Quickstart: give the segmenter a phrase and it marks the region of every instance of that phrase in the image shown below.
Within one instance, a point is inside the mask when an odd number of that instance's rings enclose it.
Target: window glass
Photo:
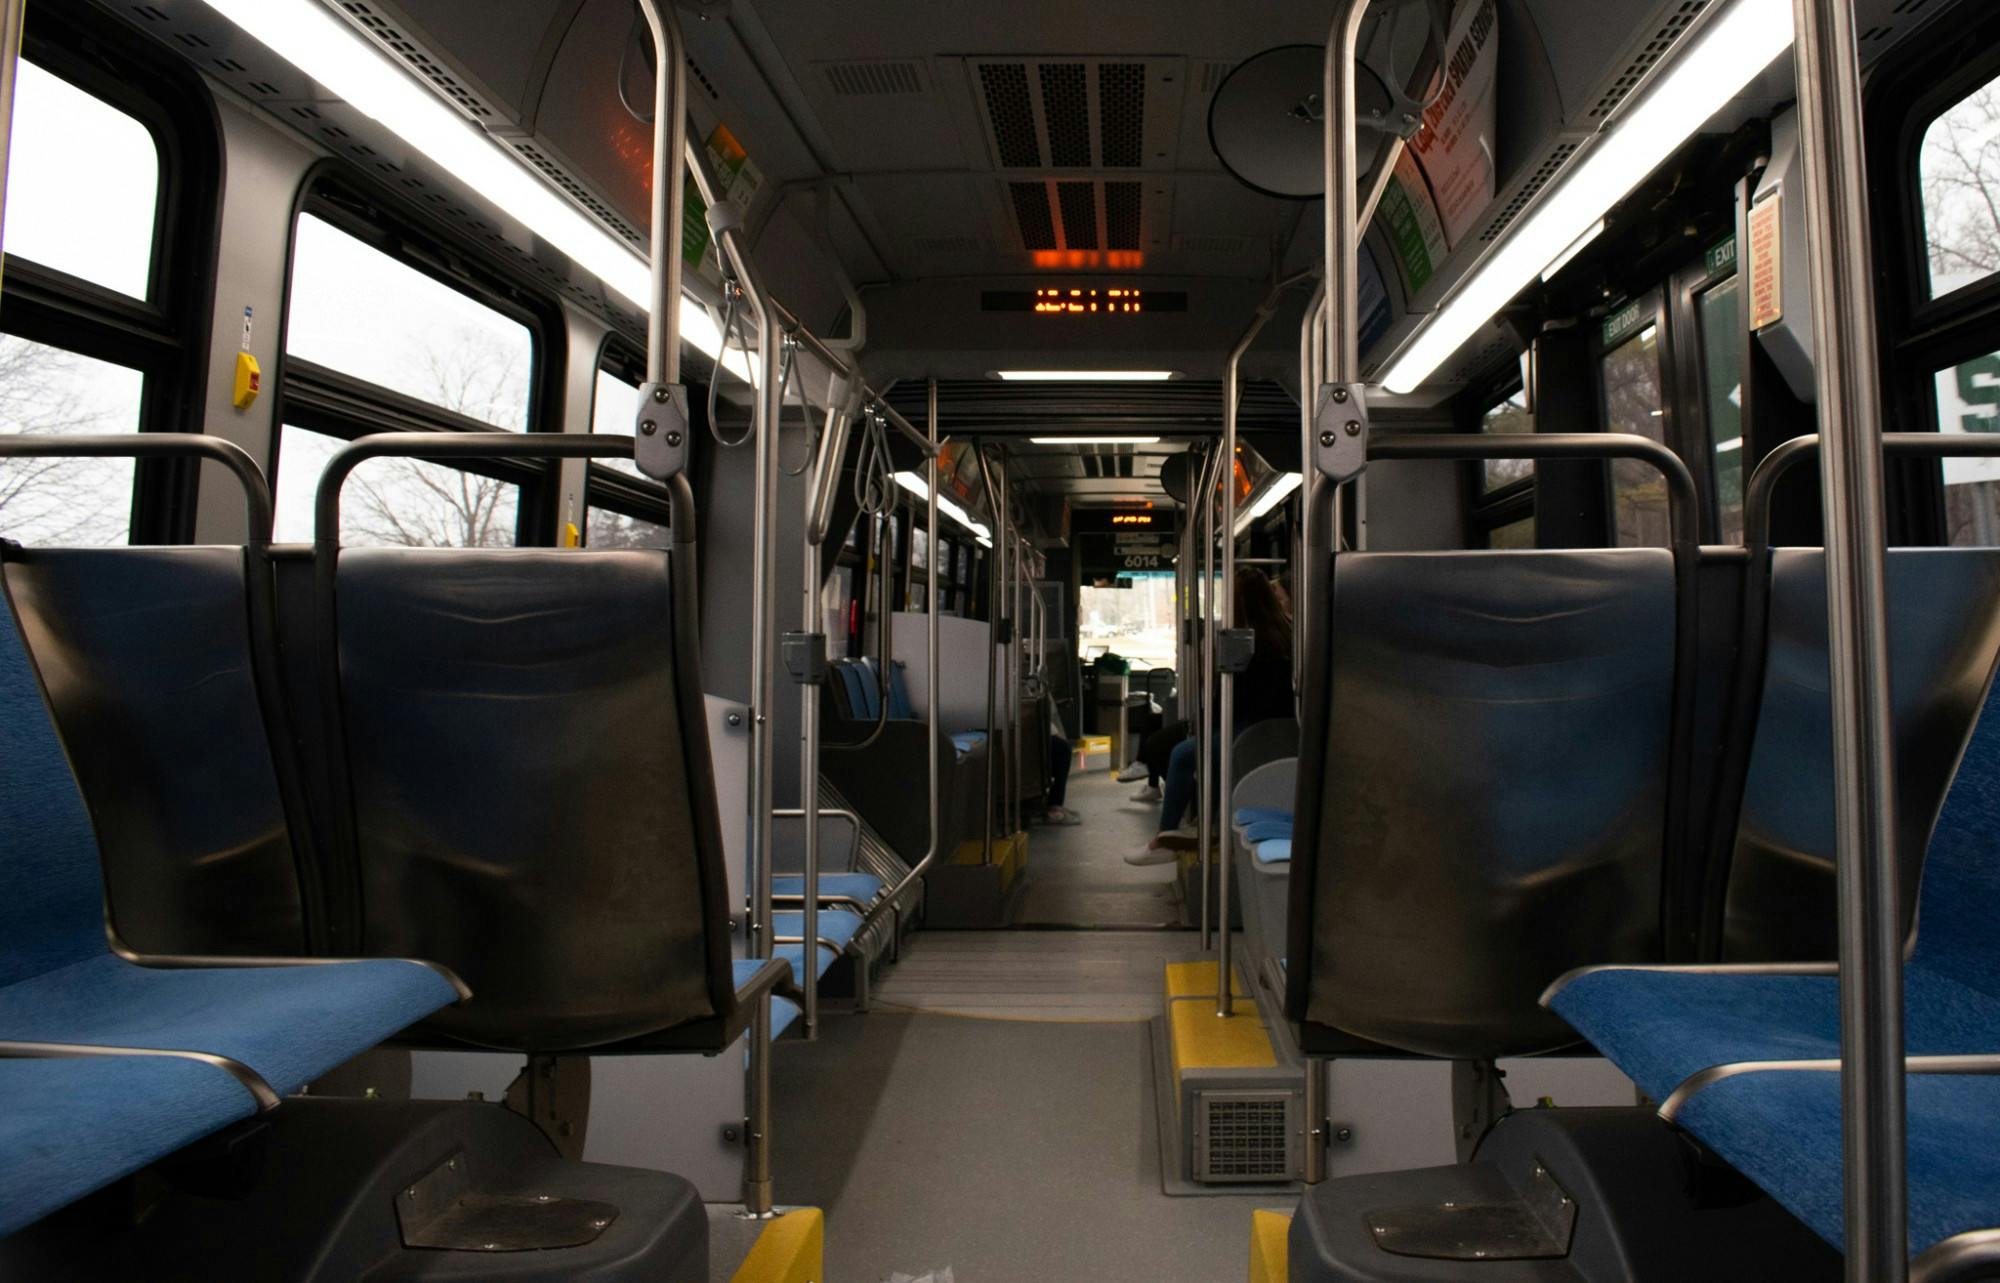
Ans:
[[[343,544],[421,547],[503,547],[515,544],[519,486],[479,474],[412,459],[386,458],[367,461],[349,475],[342,491],[340,536]],[[280,542],[309,542],[313,537],[314,494],[324,465],[346,443],[336,438],[288,425],[282,427],[276,484],[276,539]]]
[[[1487,538],[1487,546],[1492,549],[1533,549],[1536,545],[1535,518],[1531,515],[1489,530]]]
[[[1958,546],[2000,546],[2000,458],[1945,459],[1942,464],[1945,489],[1948,542]],[[2000,433],[2000,353],[1993,353],[1937,372],[1935,377],[1938,412],[1937,430],[1949,433]]]
[[[2000,271],[2000,81],[1995,79],[1933,120],[1922,141],[1919,168],[1932,297],[1940,296]]]
[[[1636,434],[1663,442],[1663,403],[1657,327],[1650,325],[1603,357],[1602,374],[1607,431]],[[1622,459],[1611,462],[1616,546],[1667,546],[1670,530],[1666,485],[1658,470],[1641,460]]]
[[[1518,391],[1488,409],[1482,419],[1481,431],[1491,433],[1529,433],[1533,431],[1533,420],[1526,408],[1525,391]],[[1534,463],[1527,459],[1488,459],[1482,461],[1483,475],[1483,491],[1490,492],[1516,481],[1534,476]]]
[[[912,534],[911,566],[914,571],[928,571],[927,551],[928,547],[928,530],[924,528],[914,528]]]
[[[639,403],[639,386],[601,367],[596,374],[591,427],[593,433],[615,434],[630,437],[634,435]],[[633,460],[620,458],[593,460],[596,464],[622,472],[634,477],[643,477]]]
[[[847,655],[849,649],[850,605],[854,576],[853,567],[835,567],[821,588],[822,629],[825,635],[829,659]]]
[[[141,372],[8,335],[0,335],[0,432],[58,436],[138,431],[145,378]],[[81,546],[119,544],[129,540],[134,466],[130,459],[0,459],[0,536],[28,544]]]
[[[667,549],[671,542],[671,529],[665,525],[593,505],[588,511],[587,546],[600,549]]]
[[[1706,417],[1710,430],[1715,463],[1715,485],[1719,535],[1723,542],[1740,542],[1743,532],[1743,472],[1744,450],[1741,409],[1744,318],[1738,277],[1731,277],[1702,293],[1698,298],[1705,390]]]
[[[287,353],[502,429],[523,430],[528,424],[534,349],[532,332],[524,325],[307,213],[298,219],[288,316]]]
[[[7,252],[129,296],[148,296],[159,194],[159,159],[153,136],[139,121],[30,62],[18,63],[4,216]]]
[[[1176,661],[1178,646],[1177,578],[1173,572],[1140,571],[1081,585],[1079,592],[1079,655],[1088,657],[1109,651],[1134,662],[1140,667],[1172,667]]]

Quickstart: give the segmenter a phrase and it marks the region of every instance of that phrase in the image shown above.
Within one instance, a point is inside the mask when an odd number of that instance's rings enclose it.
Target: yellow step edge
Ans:
[[[1199,996],[1215,997],[1217,990],[1217,962],[1212,959],[1166,964],[1165,994],[1168,1001]],[[1238,997],[1244,996],[1245,992],[1240,972],[1232,965],[1232,993]]]
[[[1255,1210],[1252,1214],[1252,1223],[1250,1239],[1249,1283],[1288,1283],[1288,1236],[1292,1217],[1288,1214],[1269,1210]]]
[[[1191,1069],[1270,1068],[1277,1066],[1276,1054],[1253,999],[1234,999],[1234,1015],[1226,1020],[1218,1016],[1212,1004],[1195,1000],[1179,1001],[1168,1004],[1171,1056],[1176,1082]]]
[[[816,1208],[799,1208],[785,1213],[770,1222],[761,1232],[755,1244],[733,1276],[732,1283],[825,1283],[824,1256],[824,1219],[822,1211]]]

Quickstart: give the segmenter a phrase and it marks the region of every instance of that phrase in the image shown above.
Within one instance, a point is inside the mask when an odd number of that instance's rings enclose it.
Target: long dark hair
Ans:
[[[1292,620],[1269,577],[1257,567],[1237,567],[1235,578],[1235,610],[1237,627],[1254,630],[1257,657],[1280,657],[1289,663],[1293,648],[1293,629]]]

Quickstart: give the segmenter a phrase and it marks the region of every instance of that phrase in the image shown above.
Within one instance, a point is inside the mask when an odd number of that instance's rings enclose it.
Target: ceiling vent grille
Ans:
[[[458,78],[432,58],[419,44],[376,8],[359,0],[341,0],[340,8],[381,46],[398,58],[452,101],[468,116],[479,121],[490,121],[496,113]]]
[[[1039,68],[1042,108],[1048,136],[1050,165],[1063,168],[1089,168],[1092,164],[1091,128],[1086,68],[1080,63],[1044,63]]]
[[[510,138],[505,140],[516,153],[545,177],[560,187],[575,201],[613,232],[635,245],[646,245],[649,238],[589,190],[574,179],[567,170],[533,142],[523,138]]]
[[[1053,250],[1058,248],[1054,221],[1050,210],[1046,183],[1040,182],[1015,182],[1008,185],[1024,247],[1031,251]]]
[[[847,97],[918,95],[926,92],[925,82],[917,64],[899,60],[832,62],[822,64],[827,83],[836,95]]]
[[[1104,184],[1105,248],[1109,250],[1137,250],[1141,248],[1142,228],[1142,185],[1136,181],[1112,181]]]
[[[1146,69],[1143,63],[1106,63],[1099,67],[1099,121],[1101,164],[1106,167],[1137,167],[1142,163],[1144,151],[1144,106],[1146,83]]]
[[[1195,92],[1201,95],[1208,95],[1214,93],[1221,83],[1234,68],[1235,64],[1225,60],[1199,60],[1193,68],[1193,81]]]
[[[980,65],[980,80],[985,93],[990,122],[1001,165],[1010,168],[1038,168],[1041,164],[1041,151],[1028,86],[1026,65],[1018,63],[989,63]]]
[[[1090,182],[1061,182],[1056,185],[1066,249],[1079,250],[1094,250],[1099,248],[1097,218],[1096,185]]]
[[[1587,115],[1590,120],[1601,123],[1611,115],[1708,6],[1708,0],[1685,0],[1673,12]]]
[[[1515,344],[1503,331],[1471,352],[1446,373],[1445,381],[1455,383],[1465,383],[1486,372],[1504,356],[1514,351]]]
[[[1493,216],[1479,234],[1479,240],[1484,243],[1490,243],[1501,235],[1558,173],[1579,148],[1580,144],[1575,142],[1562,142],[1553,147],[1542,163],[1498,213]]]

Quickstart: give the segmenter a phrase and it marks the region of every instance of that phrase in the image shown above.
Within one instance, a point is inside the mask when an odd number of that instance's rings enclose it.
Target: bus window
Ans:
[[[1948,543],[1959,546],[1992,546],[2000,543],[2000,459],[1971,458],[1943,460]],[[1953,433],[1992,433],[2000,430],[2000,351],[1935,372],[1937,431]]]
[[[1663,442],[1663,402],[1658,327],[1651,324],[1604,355],[1601,368],[1607,431],[1636,434]],[[1616,539],[1616,546],[1665,546],[1669,539],[1669,519],[1664,481],[1652,466],[1640,460],[1616,460],[1611,466]]]
[[[1177,649],[1177,579],[1173,571],[1142,571],[1119,575],[1116,579],[1082,584],[1079,594],[1079,655],[1108,650],[1136,663],[1135,667],[1174,667]]]
[[[1919,165],[1931,298],[1936,298],[2000,272],[2000,80],[1991,81],[1937,117],[1926,130],[1921,147]]]
[[[631,459],[617,458],[589,462],[585,542],[595,548],[668,548],[671,538],[664,507],[640,498],[633,490],[658,490]],[[591,427],[592,432],[633,436],[639,403],[637,384],[611,369],[600,367],[596,374]],[[630,478],[630,482],[606,484],[608,471]]]
[[[32,434],[69,435],[138,431],[145,378],[141,372],[7,334],[0,337],[0,430]],[[116,459],[0,459],[0,535],[27,544],[84,546],[126,543],[130,537],[133,461]]]
[[[1493,549],[1532,549],[1536,543],[1535,518],[1531,515],[1491,529],[1487,533],[1487,547]]]
[[[1526,410],[1525,390],[1518,389],[1489,408],[1482,415],[1481,430],[1488,433],[1527,433],[1533,431],[1533,420]],[[1482,462],[1482,494],[1488,494],[1534,475],[1534,461],[1526,459],[1487,459]]]
[[[601,368],[596,372],[591,429],[592,433],[607,433],[628,436],[634,435],[639,400],[637,384],[607,369]],[[593,461],[597,464],[636,478],[642,476],[633,460],[617,458]]]
[[[1743,473],[1744,447],[1741,408],[1744,322],[1738,276],[1731,276],[1697,296],[1706,415],[1714,456],[1715,495],[1719,538],[1726,543],[1740,542],[1743,532]]]
[[[388,458],[367,461],[351,474],[342,491],[341,538],[343,544],[422,547],[505,547],[515,542],[520,486],[491,476],[412,459]],[[346,444],[342,439],[287,424],[281,428],[280,461],[275,489],[277,542],[309,542],[313,537],[314,492],[325,463]]]
[[[8,254],[121,294],[148,298],[158,215],[159,159],[153,136],[138,120],[25,59],[18,64],[4,219]],[[54,436],[139,431],[147,379],[141,371],[17,336],[0,334],[0,431]],[[95,545],[127,543],[131,536],[133,463],[114,459],[0,460],[0,535],[30,544]]]
[[[136,119],[26,60],[18,64],[4,213],[7,253],[132,297],[147,298],[153,257],[159,188],[159,152],[149,130]]]

